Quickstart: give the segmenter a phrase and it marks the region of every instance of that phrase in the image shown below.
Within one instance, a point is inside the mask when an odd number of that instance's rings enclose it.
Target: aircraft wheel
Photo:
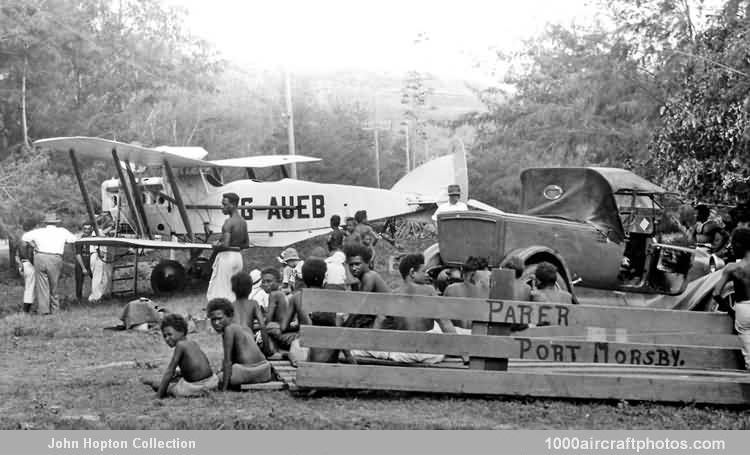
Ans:
[[[170,260],[165,260],[158,263],[154,268],[151,274],[150,280],[153,291],[157,293],[166,293],[178,291],[184,289],[186,282],[186,272],[184,268],[179,262]]]

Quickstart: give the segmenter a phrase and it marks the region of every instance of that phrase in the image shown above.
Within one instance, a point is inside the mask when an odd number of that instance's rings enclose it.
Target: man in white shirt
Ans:
[[[340,231],[333,231],[328,241],[328,246],[330,254],[325,260],[327,268],[325,275],[325,287],[331,289],[346,290],[346,285],[348,280],[346,262],[346,256],[342,250],[343,246],[344,234]]]
[[[247,300],[255,300],[265,313],[266,309],[267,310],[269,302],[268,295],[265,291],[261,286],[262,276],[261,271],[257,269],[253,269],[249,274],[251,278],[252,282],[252,289],[250,294]]]
[[[37,314],[50,314],[59,307],[56,292],[63,265],[63,255],[66,243],[76,243],[76,236],[66,229],[56,226],[61,221],[53,214],[47,214],[43,222],[47,226],[27,232],[22,236],[22,240],[34,246],[34,265],[36,273],[36,288]],[[81,267],[85,269],[85,265],[79,253],[75,258]]]
[[[438,214],[445,212],[456,211],[464,211],[469,210],[468,206],[463,202],[460,201],[460,186],[454,184],[448,186],[448,190],[449,200],[448,202],[439,206],[435,212],[432,217],[433,221],[437,222],[437,218]]]

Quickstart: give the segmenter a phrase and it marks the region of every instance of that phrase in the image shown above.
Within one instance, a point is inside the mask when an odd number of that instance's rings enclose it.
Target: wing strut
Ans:
[[[83,181],[75,151],[71,147],[69,154],[74,172],[76,177],[89,218],[89,220],[98,238],[102,236],[99,228],[96,222],[95,216],[87,190]]]
[[[163,163],[166,174],[167,175],[174,199],[177,206],[189,240],[190,242],[194,242],[193,232],[189,220],[185,206],[182,199],[177,180],[174,177],[171,167],[166,159],[162,161]]]
[[[147,222],[145,210],[143,206],[143,195],[133,172],[130,161],[125,161],[126,171],[133,190],[134,201],[136,205],[137,212],[140,218],[141,226],[148,239],[153,239]]]
[[[143,231],[139,213],[137,211],[133,200],[133,196],[130,190],[130,187],[122,170],[121,164],[116,149],[112,148],[112,155],[120,182],[120,187],[124,190],[128,205],[136,221],[135,226],[139,238],[143,236]]]

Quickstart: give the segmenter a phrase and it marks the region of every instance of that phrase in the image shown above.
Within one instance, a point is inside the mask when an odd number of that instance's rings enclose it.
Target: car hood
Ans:
[[[521,212],[528,215],[562,218],[575,221],[594,224],[608,234],[609,239],[618,242],[624,241],[625,235],[615,199],[614,193],[660,194],[667,192],[660,187],[626,170],[614,168],[579,167],[577,168],[533,168],[524,170],[521,174],[522,188],[522,197]]]

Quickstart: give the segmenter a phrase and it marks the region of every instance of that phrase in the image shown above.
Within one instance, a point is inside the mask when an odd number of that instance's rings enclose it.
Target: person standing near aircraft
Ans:
[[[81,255],[83,266],[76,261],[75,268],[75,275],[76,297],[79,302],[82,300],[83,294],[83,289],[84,281],[86,276],[92,277],[93,275],[91,267],[91,249],[89,245],[80,244],[76,244],[76,254]],[[85,238],[92,237],[94,234],[93,226],[89,223],[85,223],[82,227],[82,232],[79,238]]]
[[[63,265],[63,255],[66,243],[76,243],[76,236],[66,229],[57,226],[60,222],[57,216],[51,213],[44,218],[45,227],[29,231],[22,236],[22,240],[34,246],[34,266],[36,270],[36,284],[37,314],[48,315],[58,308],[58,300],[56,294],[57,288]],[[76,254],[76,260],[81,267],[85,268],[81,254]]]
[[[355,217],[356,225],[353,232],[358,237],[360,242],[363,242],[365,236],[371,236],[370,243],[365,246],[374,247],[377,242],[379,237],[373,228],[369,225],[367,217],[367,210],[360,210],[355,213]]]
[[[24,278],[23,310],[26,314],[30,312],[35,301],[35,295],[36,277],[35,269],[33,265],[33,247],[24,241],[20,241],[15,253],[15,260],[20,273]],[[24,224],[24,230],[29,231],[34,225],[28,222]]]
[[[224,193],[222,197],[222,213],[230,217],[223,223],[221,238],[214,243],[214,256],[213,269],[207,292],[207,301],[219,298],[223,298],[233,301],[237,298],[231,288],[231,277],[243,270],[243,260],[240,251],[249,247],[249,239],[246,221],[240,215],[238,211],[239,197],[236,193]]]
[[[464,211],[469,210],[468,206],[463,202],[460,201],[461,190],[459,185],[454,184],[448,186],[448,191],[449,199],[448,203],[440,205],[434,213],[432,217],[433,221],[437,222],[437,218],[438,214],[445,212],[454,211]]]

